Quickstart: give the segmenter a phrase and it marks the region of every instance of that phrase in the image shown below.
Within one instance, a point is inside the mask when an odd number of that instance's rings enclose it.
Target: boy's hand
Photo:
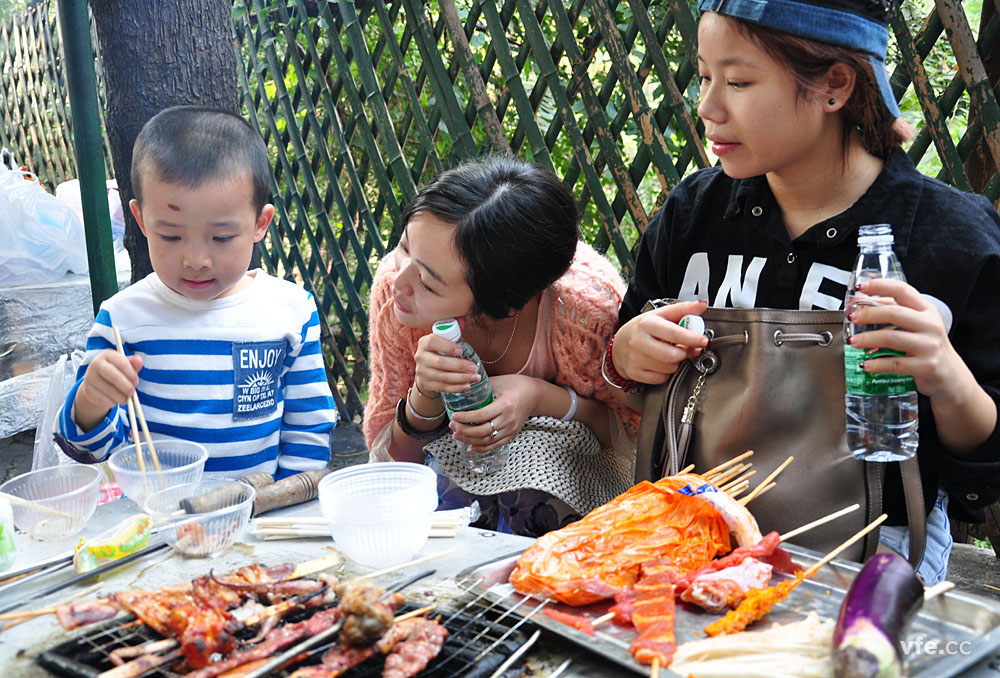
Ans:
[[[111,349],[106,349],[98,354],[87,368],[83,381],[77,392],[74,403],[74,420],[83,431],[92,431],[116,404],[125,404],[129,396],[134,392],[139,380],[138,373],[143,364],[142,357],[136,356],[126,357]]]

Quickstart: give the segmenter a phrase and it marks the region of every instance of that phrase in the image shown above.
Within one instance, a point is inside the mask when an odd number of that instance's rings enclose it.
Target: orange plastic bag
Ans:
[[[593,510],[579,521],[542,536],[521,555],[509,581],[518,591],[552,597],[571,605],[585,605],[613,596],[615,591],[635,584],[641,563],[656,558],[669,558],[681,576],[704,565],[715,557],[730,551],[729,529],[724,519],[712,505],[698,498],[676,492],[686,482],[665,478],[654,484],[644,480],[610,502]]]

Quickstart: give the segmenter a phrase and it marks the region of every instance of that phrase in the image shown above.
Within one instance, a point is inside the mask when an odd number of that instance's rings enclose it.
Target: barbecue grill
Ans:
[[[448,629],[449,635],[438,656],[419,674],[420,678],[491,678],[501,665],[529,643],[523,625],[545,605],[526,599],[514,605],[500,605],[475,586],[476,582],[469,582],[466,593],[428,614],[428,619],[436,619]],[[68,678],[97,678],[101,673],[115,668],[109,657],[114,650],[164,640],[159,633],[129,615],[90,629],[40,654],[36,661],[51,673]],[[378,655],[347,672],[348,678],[378,677],[382,675],[383,657]],[[285,678],[300,666],[319,663],[320,656],[336,642],[309,650],[308,656],[270,675]],[[144,673],[144,677],[169,678],[183,678],[184,674],[172,670],[169,663]],[[292,611],[282,619],[282,624],[303,621],[322,608]],[[416,609],[415,605],[407,603],[399,612]],[[244,630],[244,638],[253,634],[253,630]]]

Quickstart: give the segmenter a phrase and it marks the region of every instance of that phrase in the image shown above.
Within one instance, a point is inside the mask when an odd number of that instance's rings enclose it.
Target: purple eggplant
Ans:
[[[893,553],[879,553],[867,562],[852,583],[841,606],[833,638],[834,675],[838,678],[895,678],[903,674],[903,655],[900,641],[904,629],[923,603],[924,587],[907,560]]]

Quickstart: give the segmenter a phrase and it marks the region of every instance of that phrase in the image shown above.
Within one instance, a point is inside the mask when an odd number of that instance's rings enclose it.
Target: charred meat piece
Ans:
[[[335,678],[375,655],[375,646],[357,647],[338,645],[325,653],[322,659],[322,663],[318,665],[303,667],[295,671],[289,678]]]
[[[349,646],[367,646],[372,645],[381,638],[392,624],[394,611],[402,602],[403,598],[397,594],[390,596],[389,600],[383,601],[381,597],[384,591],[373,585],[362,580],[341,583],[338,587],[337,592],[340,600],[338,607],[343,616],[343,625],[340,632],[341,644]]]
[[[424,669],[430,661],[438,655],[448,635],[447,629],[437,622],[425,619],[417,618],[402,621],[389,631],[395,641],[388,652],[383,671],[383,678],[410,678]],[[384,653],[387,644],[380,641],[376,647]]]
[[[197,671],[188,674],[185,678],[215,678],[245,664],[270,657],[278,651],[303,638],[314,635],[330,627],[341,617],[337,607],[317,612],[307,620],[295,623],[288,623],[270,632],[262,642],[250,648],[233,652],[222,661],[216,662]]]

